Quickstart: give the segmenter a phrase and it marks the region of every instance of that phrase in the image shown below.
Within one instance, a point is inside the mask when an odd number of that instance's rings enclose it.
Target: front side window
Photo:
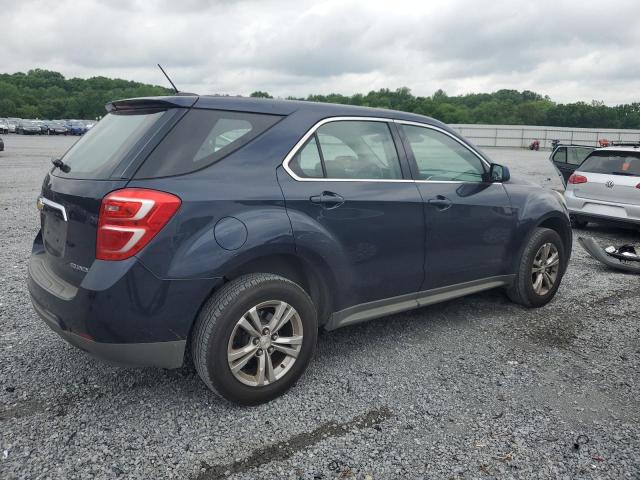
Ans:
[[[443,181],[478,182],[484,181],[485,175],[484,165],[480,158],[463,145],[446,134],[430,128],[406,125],[402,126],[414,155],[418,170],[418,180]]]

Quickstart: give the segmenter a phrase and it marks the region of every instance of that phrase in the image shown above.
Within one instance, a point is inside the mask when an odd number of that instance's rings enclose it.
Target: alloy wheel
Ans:
[[[284,301],[272,300],[257,305],[248,310],[236,323],[228,343],[227,359],[229,367],[234,377],[245,385],[254,386],[263,386],[271,384],[283,377],[289,372],[301,351],[303,338],[303,328],[301,319],[296,309]]]
[[[557,280],[560,264],[560,257],[557,247],[552,243],[545,243],[539,249],[534,257],[531,276],[532,283],[534,292],[538,295],[543,296],[549,293],[553,288]]]

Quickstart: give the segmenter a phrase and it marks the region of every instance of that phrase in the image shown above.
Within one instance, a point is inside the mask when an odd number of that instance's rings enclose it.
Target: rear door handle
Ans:
[[[344,198],[338,194],[333,192],[325,191],[322,194],[310,197],[310,201],[313,203],[322,205],[324,208],[329,209],[336,208],[344,203]]]
[[[446,210],[452,206],[452,201],[445,197],[441,195],[439,195],[434,198],[428,200],[428,204],[433,206],[442,211]]]

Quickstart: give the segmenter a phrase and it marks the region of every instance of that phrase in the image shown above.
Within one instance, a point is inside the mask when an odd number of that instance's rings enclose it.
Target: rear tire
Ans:
[[[318,331],[316,308],[308,295],[300,286],[285,278],[271,274],[256,273],[240,277],[226,284],[207,301],[197,319],[192,335],[193,362],[199,375],[211,390],[229,401],[244,405],[254,405],[267,402],[281,395],[294,385],[305,370],[314,352]]]
[[[513,302],[529,308],[536,308],[544,306],[551,301],[558,289],[566,268],[566,255],[564,246],[560,237],[556,231],[545,228],[536,228],[524,248],[513,284],[507,288],[507,294]]]

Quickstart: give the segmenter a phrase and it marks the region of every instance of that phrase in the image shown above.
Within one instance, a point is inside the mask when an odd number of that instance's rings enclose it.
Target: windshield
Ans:
[[[636,176],[640,176],[640,151],[636,152],[614,151],[596,151],[591,154],[584,162],[578,170],[586,173],[596,173],[616,175]]]
[[[53,171],[54,175],[80,179],[108,179],[119,164],[132,150],[145,134],[150,131],[153,127],[166,112],[166,110],[136,110],[121,113],[115,112],[107,115],[75,143],[62,159],[67,168],[63,172],[60,168]]]

